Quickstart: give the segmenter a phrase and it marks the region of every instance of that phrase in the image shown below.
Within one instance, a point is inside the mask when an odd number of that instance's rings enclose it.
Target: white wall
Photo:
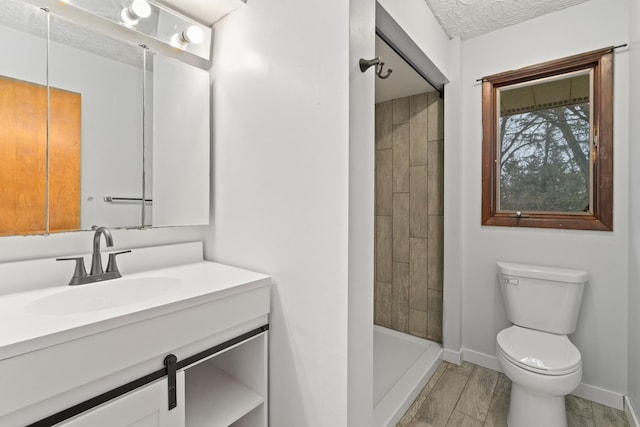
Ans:
[[[480,77],[595,49],[627,42],[628,33],[628,2],[624,0],[593,0],[576,6],[462,42],[462,189],[462,201],[463,341],[466,359],[496,367],[495,340],[497,332],[508,325],[496,278],[496,261],[508,261],[586,269],[591,277],[586,287],[577,332],[570,337],[583,354],[583,384],[576,393],[620,407],[627,384],[627,366],[628,194],[628,53],[620,50],[615,54],[614,181],[614,232],[575,231],[481,227],[481,86],[475,81]],[[606,390],[601,392],[593,387]]]
[[[213,199],[212,222],[205,245],[206,258],[270,274],[274,285],[270,337],[270,425],[281,427],[347,426],[348,372],[349,257],[349,70],[349,3],[344,1],[302,2],[295,0],[251,1],[216,24],[213,77]]]
[[[462,247],[462,168],[463,148],[461,135],[462,131],[461,109],[463,104],[462,99],[462,44],[460,38],[449,41],[449,67],[451,71],[448,77],[450,83],[445,86],[444,115],[445,130],[444,157],[444,258],[443,285],[444,300],[443,309],[443,335],[444,359],[453,363],[461,363],[460,354],[462,343]]]
[[[373,57],[374,32],[371,0],[352,0],[349,5],[334,0],[317,5],[286,0],[277,0],[266,4],[251,2],[216,24],[214,60],[214,144],[212,233],[206,240],[206,257],[271,274],[275,286],[272,310],[270,392],[271,426],[371,426],[372,345],[371,330],[373,307],[373,74],[360,74],[356,59]],[[447,70],[449,41],[422,0],[387,5],[391,16],[442,71]]]
[[[374,273],[373,257],[374,249],[374,139],[375,102],[374,98],[375,76],[372,70],[362,74],[358,65],[360,57],[371,58],[375,56],[375,2],[368,0],[350,0],[349,81],[349,206],[348,269],[349,273],[348,316],[348,426],[373,426],[373,325]]]
[[[640,71],[640,0],[630,0],[629,23],[630,36],[629,40],[630,76],[634,76],[630,81],[629,94],[630,106],[629,115],[630,119],[629,152],[630,179],[629,190],[630,217],[629,260],[629,290],[628,299],[629,329],[628,333],[629,343],[629,365],[628,390],[629,400],[636,416],[640,415],[640,362],[640,312],[637,307],[640,300],[640,225],[636,216],[640,210],[640,170],[638,166],[640,162],[640,123],[637,119],[640,115],[640,82],[638,78]]]
[[[0,238],[0,262],[4,262],[66,256],[70,255],[88,253],[92,251],[93,231],[88,231],[52,234],[47,236],[16,236]],[[112,230],[114,245],[113,250],[125,248],[134,248],[204,240],[205,226],[193,226],[191,227],[172,227],[143,230]],[[69,264],[69,274],[73,274],[73,266]]]

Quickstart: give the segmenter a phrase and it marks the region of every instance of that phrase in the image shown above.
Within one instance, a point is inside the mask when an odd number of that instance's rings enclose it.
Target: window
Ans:
[[[483,143],[482,190],[482,225],[598,230],[613,230],[613,60],[612,47],[482,78]]]

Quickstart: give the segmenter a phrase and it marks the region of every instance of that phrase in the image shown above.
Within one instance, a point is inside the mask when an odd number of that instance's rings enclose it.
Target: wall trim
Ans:
[[[443,360],[447,362],[459,365],[462,363],[462,356],[461,352],[453,350],[448,349],[444,349],[443,352]]]
[[[462,351],[462,360],[469,362],[500,372],[502,372],[501,368],[497,359],[495,356],[489,355],[471,350],[463,348]]]
[[[589,384],[581,383],[578,387],[572,394],[576,396],[602,404],[620,410],[624,410],[624,396],[623,394],[600,388]]]
[[[624,394],[618,393],[598,387],[583,383],[582,382],[572,394],[576,396],[602,404],[620,410],[624,410]]]
[[[625,405],[623,400],[625,396],[622,394],[587,384],[581,383],[572,394],[576,396],[590,400],[619,410],[623,410]],[[499,362],[495,356],[490,355],[462,348],[462,360],[466,361],[500,372],[502,372]],[[640,427],[637,423],[635,427]]]
[[[627,419],[629,423],[630,427],[640,427],[640,423],[636,412],[628,396],[624,396],[624,411]]]

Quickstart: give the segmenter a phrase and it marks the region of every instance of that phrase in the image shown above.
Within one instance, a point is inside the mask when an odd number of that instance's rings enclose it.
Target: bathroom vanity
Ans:
[[[123,278],[79,286],[66,286],[72,266],[51,259],[0,264],[2,281],[28,282],[31,274],[31,290],[0,295],[0,426],[34,425],[87,426],[267,426],[267,404],[268,394],[267,357],[270,302],[270,282],[267,276],[203,260],[201,242],[138,249],[119,260]]]

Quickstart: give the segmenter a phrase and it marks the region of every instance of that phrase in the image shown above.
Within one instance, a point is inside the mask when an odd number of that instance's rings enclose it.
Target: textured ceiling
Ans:
[[[589,0],[425,0],[442,27],[450,38],[459,37],[463,40],[471,38],[505,27],[519,23],[545,14],[582,3]]]

